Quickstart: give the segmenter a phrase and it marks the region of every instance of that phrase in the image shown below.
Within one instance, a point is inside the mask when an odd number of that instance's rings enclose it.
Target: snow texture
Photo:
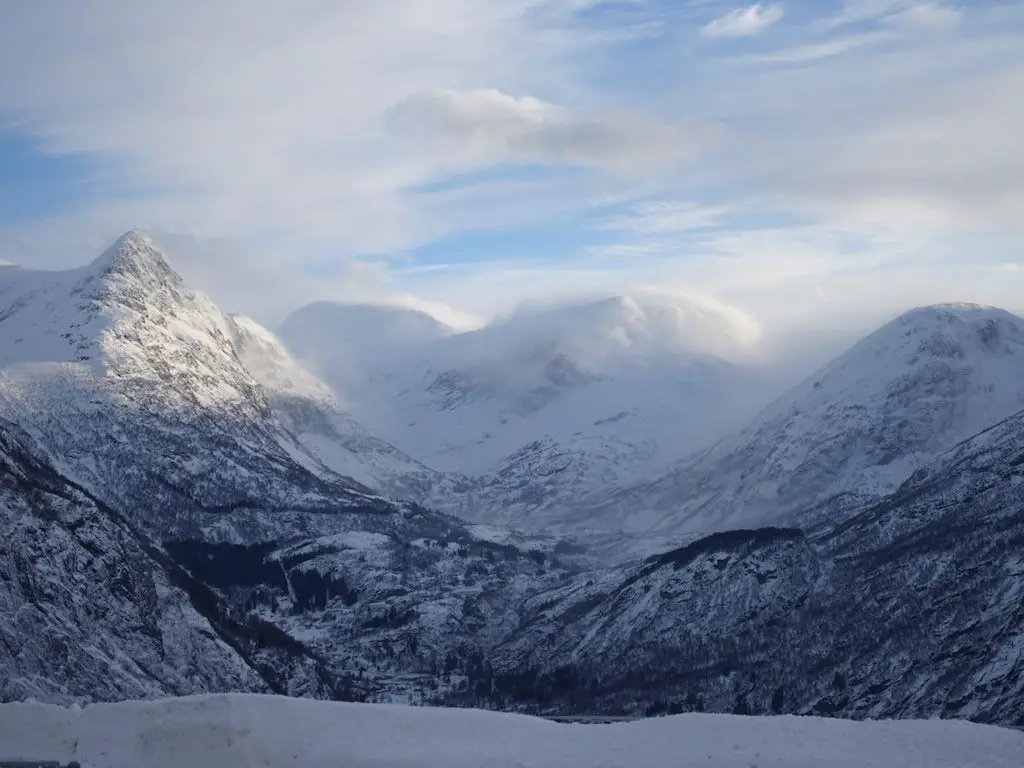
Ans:
[[[401,433],[425,442],[463,435],[452,426],[478,417],[495,435],[454,451],[500,462],[473,477],[428,468],[360,424],[356,405],[297,362],[273,335],[246,318],[228,316],[186,287],[146,237],[130,232],[92,265],[63,274],[0,268],[0,401],[3,483],[0,487],[0,663],[9,699],[30,696],[55,702],[237,690],[384,702],[453,703],[546,712],[727,711],[881,717],[956,717],[1019,725],[1024,682],[1022,417],[1023,321],[996,309],[962,306],[920,309],[886,326],[710,450],[612,494],[689,425],[627,403],[642,400],[700,411],[707,398],[725,393],[737,366],[713,355],[734,333],[701,348],[671,328],[702,329],[718,317],[659,310],[654,301],[619,300],[521,315],[484,332],[428,338],[395,380],[375,383],[427,419]],[[572,541],[515,532],[518,524],[551,530],[582,530],[623,566],[604,568]],[[379,492],[438,501],[477,519],[473,525],[418,503],[391,501]],[[652,386],[684,387],[692,375],[691,400],[652,395]]]
[[[287,691],[315,695],[319,688],[317,663],[297,643],[288,647],[231,617],[229,610],[207,586],[196,581],[126,520],[49,468],[30,439],[11,425],[0,426],[0,700],[29,698],[55,702],[151,697],[215,691]]]
[[[749,346],[758,331],[749,319],[693,299],[647,293],[562,306],[524,310],[482,329],[457,334],[416,312],[398,309],[314,305],[299,311],[282,327],[282,335],[302,363],[320,372],[360,423],[410,456],[449,475],[416,500],[470,519],[548,533],[606,532],[620,523],[573,513],[578,499],[621,485],[702,447],[755,412],[765,375],[752,363]],[[381,352],[369,355],[379,336]]]
[[[85,768],[171,768],[278,767],[298,765],[320,768],[532,768],[664,768],[683,764],[721,768],[1018,768],[1024,760],[1024,733],[956,721],[853,722],[793,717],[763,718],[716,715],[687,715],[604,725],[561,724],[522,716],[469,710],[312,702],[249,695],[191,697],[148,703],[103,704],[71,709],[35,704],[0,704],[0,757],[31,757],[78,761]]]
[[[841,523],[848,512],[890,494],[919,468],[962,441],[1024,407],[1024,320],[1000,309],[973,305],[942,305],[911,310],[872,334],[764,410],[741,431],[656,478],[636,481],[609,493],[592,495],[581,502],[597,516],[619,516],[625,529],[641,538],[651,536],[661,547],[674,536],[679,544],[696,533],[763,525],[792,524],[813,528]]]

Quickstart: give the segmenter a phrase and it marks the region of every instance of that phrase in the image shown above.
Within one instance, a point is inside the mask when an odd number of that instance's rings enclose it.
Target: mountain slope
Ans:
[[[998,311],[965,307],[930,309],[892,324],[766,412],[740,447],[717,446],[738,463],[721,482],[722,512],[654,529],[668,540],[692,523],[744,519],[729,503],[734,484],[741,501],[774,488],[778,517],[812,525],[724,531],[623,567],[602,570],[571,544],[461,522],[413,503],[392,503],[334,471],[303,442],[305,417],[331,419],[336,402],[251,321],[230,318],[186,289],[147,240],[130,234],[93,266],[60,275],[0,269],[0,416],[19,425],[0,429],[4,537],[0,549],[1,632],[0,662],[14,669],[12,693],[60,701],[250,685],[297,695],[493,705],[567,712],[699,709],[843,714],[856,717],[953,716],[1015,723],[1024,691],[1022,587],[1021,413],[950,449],[958,435],[1015,403],[1021,321]],[[553,381],[545,347],[522,378],[535,384],[538,371],[559,386],[536,413],[570,401],[643,358],[629,353],[619,369],[575,354]],[[516,453],[517,468],[502,479],[510,490],[559,491],[543,473],[567,454],[554,436]],[[904,486],[892,467],[909,448],[933,460],[898,470],[912,473]],[[109,657],[132,659],[108,673],[88,642],[94,635]],[[53,635],[75,644],[70,657],[38,643]],[[826,447],[852,429],[858,440],[828,454]],[[470,387],[467,403],[492,399],[493,391]],[[95,580],[84,567],[98,559],[110,568]],[[817,514],[842,512],[826,526]],[[557,519],[588,513],[582,504]],[[569,473],[595,471],[581,460]],[[508,381],[512,394],[533,391]]]
[[[796,522],[811,526],[841,521],[844,512],[891,492],[919,467],[953,445],[1024,406],[1024,320],[1002,310],[971,305],[947,305],[913,310],[876,331],[762,412],[745,429],[694,458],[680,462],[657,480],[637,482],[604,497],[585,500],[602,514],[619,514],[628,529],[670,536],[732,527]]]
[[[0,413],[29,431],[68,474],[120,508],[136,510],[153,531],[186,533],[200,526],[216,527],[228,519],[219,513],[237,509],[294,509],[389,508],[363,485],[330,471],[280,422],[268,393],[242,363],[238,323],[225,316],[208,299],[189,290],[146,236],[129,232],[89,267],[62,273],[43,273],[10,268],[0,269],[0,329],[8,341],[0,348]],[[243,538],[246,532],[227,528],[217,535]]]
[[[1023,411],[956,447],[922,468],[896,492],[851,514],[843,523],[811,539],[793,528],[720,532],[633,566],[582,577],[530,600],[521,628],[492,654],[493,667],[480,686],[494,691],[492,702],[564,712],[710,711],[816,714],[862,718],[953,717],[1024,726],[1019,703],[1024,699],[1024,559],[1021,554],[1024,537],[1024,415]]]
[[[278,692],[333,697],[319,662],[298,643],[272,626],[240,622],[212,592],[180,568],[117,514],[60,476],[39,457],[37,447],[14,426],[0,423],[0,681],[0,699],[7,701],[27,698],[58,702],[125,699],[221,691]]]
[[[190,292],[147,238],[131,232],[91,266],[68,273],[0,272],[0,328],[21,347],[0,349],[0,415],[29,432],[54,463],[162,544],[175,561],[236,617],[240,634],[263,627],[316,661],[314,680],[302,665],[281,664],[273,690],[347,696],[350,676],[359,673],[370,697],[429,696],[444,684],[438,671],[459,672],[499,639],[494,633],[516,621],[518,606],[528,593],[558,582],[570,567],[555,557],[556,542],[531,540],[478,528],[411,503],[388,501],[329,467],[325,450],[346,451],[364,467],[404,457],[366,436],[364,445],[327,445],[347,424],[317,380],[295,367],[270,335],[246,319],[226,317],[205,298]],[[316,433],[326,445],[320,458],[301,441]]]
[[[303,337],[335,340],[339,350],[363,334],[376,338],[348,315],[309,311],[323,325],[287,322],[285,339],[304,363],[322,372],[359,421],[409,455],[451,475],[450,482],[438,484],[428,503],[467,518],[546,532],[604,526],[604,520],[564,516],[575,500],[596,490],[615,487],[697,449],[721,434],[724,425],[737,425],[757,407],[752,391],[761,380],[752,368],[732,361],[744,360],[757,329],[747,319],[699,301],[650,293],[565,306],[527,309],[478,331],[409,340],[404,360],[391,356],[386,364],[367,367],[361,384],[349,368],[333,378],[328,371],[346,360]]]
[[[720,388],[731,367],[723,360],[696,349],[696,338],[711,334],[723,319],[702,317],[687,328],[688,319],[671,316],[673,307],[653,302],[643,305],[625,297],[523,314],[477,331],[456,335],[429,345],[408,371],[394,374],[390,382],[374,379],[374,386],[389,399],[375,411],[372,403],[361,406],[360,416],[376,431],[425,461],[437,468],[475,474],[498,468],[503,460],[531,442],[548,436],[563,443],[578,434],[647,447],[671,428],[675,444],[663,446],[669,456],[688,440],[699,441],[714,429],[712,418],[696,404],[715,409],[727,408],[728,390]],[[712,387],[719,387],[718,403],[707,402]],[[675,416],[669,428],[663,423],[666,412]]]
[[[351,478],[367,487],[394,497],[423,501],[430,496],[433,488],[450,482],[445,476],[426,467],[369,432],[349,414],[345,412],[330,388],[302,367],[270,332],[245,316],[233,316],[229,318],[233,345],[243,366],[263,388],[275,416],[306,450],[332,472]]]

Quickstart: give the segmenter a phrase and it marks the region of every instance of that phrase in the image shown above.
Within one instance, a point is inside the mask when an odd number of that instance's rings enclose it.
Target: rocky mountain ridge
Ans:
[[[409,696],[409,677],[429,677],[428,690],[436,687],[434,672],[484,652],[492,641],[481,623],[514,621],[520,593],[551,582],[568,569],[554,552],[557,542],[490,531],[407,502],[393,502],[329,466],[329,458],[304,444],[312,420],[338,456],[344,450],[371,473],[384,460],[402,461],[398,452],[356,430],[338,438],[347,425],[326,392],[289,366],[273,339],[245,319],[227,317],[206,299],[187,290],[150,240],[131,232],[91,266],[68,273],[0,272],[0,329],[15,343],[0,350],[0,414],[29,435],[56,472],[124,515],[126,522],[161,544],[233,612],[260,625],[295,647],[312,648],[328,679],[343,687],[357,673],[367,696]],[[304,690],[302,679],[286,679],[283,690]],[[43,350],[47,355],[27,360],[22,349]]]
[[[899,325],[860,347],[852,359],[875,360],[874,349],[897,350],[880,362],[888,377],[838,362],[793,403],[773,405],[782,437],[767,440],[779,487],[819,488],[804,476],[820,453],[852,476],[882,467],[888,437],[913,434],[925,439],[908,476],[852,499],[830,523],[816,512],[803,527],[759,524],[713,533],[617,567],[605,567],[573,542],[469,523],[413,502],[393,502],[342,471],[341,454],[372,479],[410,467],[434,493],[433,476],[395,448],[348,422],[329,389],[293,362],[274,337],[244,318],[230,318],[185,287],[148,240],[133,232],[91,267],[69,273],[0,272],[0,503],[4,536],[0,553],[0,667],[12,682],[3,695],[63,701],[229,689],[264,690],[318,697],[462,704],[553,712],[646,712],[694,710],[821,713],[858,717],[949,716],[1017,723],[1024,684],[1021,547],[1024,531],[1018,472],[1024,450],[1021,411],[953,444],[971,425],[1012,406],[1016,366],[1019,328],[1016,318],[974,308],[936,308],[926,323]],[[858,451],[829,453],[786,440],[829,437],[851,424],[859,429]],[[899,404],[915,418],[870,424],[866,404]],[[805,408],[828,415],[820,436],[801,417]],[[537,441],[544,459],[562,460],[558,446]],[[525,475],[544,472],[526,453],[521,458]],[[747,493],[764,478],[739,472]],[[824,397],[830,390],[851,394],[834,403]]]
[[[625,528],[640,537],[682,541],[709,531],[764,525],[793,525],[812,529],[840,523],[849,512],[886,497],[919,469],[964,439],[1024,408],[1024,320],[1000,309],[975,305],[942,305],[911,310],[872,334],[764,410],[747,427],[657,477],[639,480],[608,493],[593,494],[581,502],[596,515],[623,516]]]
[[[894,493],[851,514],[842,524],[812,536],[795,529],[731,530],[709,535],[686,546],[596,577],[584,574],[551,592],[534,595],[518,632],[495,650],[486,680],[499,705],[562,712],[656,713],[670,711],[726,711],[755,714],[790,712],[860,718],[953,717],[1024,726],[1020,706],[1024,698],[1024,610],[1019,596],[1024,592],[1024,503],[1020,468],[1024,459],[1024,412],[1020,412],[955,447],[921,469]]]
[[[0,667],[3,671],[0,701],[31,699],[65,703],[225,691],[271,692],[327,698],[355,696],[357,691],[329,674],[314,653],[272,626],[234,612],[217,594],[174,562],[162,549],[119,514],[49,467],[30,438],[13,424],[0,423],[0,616]]]

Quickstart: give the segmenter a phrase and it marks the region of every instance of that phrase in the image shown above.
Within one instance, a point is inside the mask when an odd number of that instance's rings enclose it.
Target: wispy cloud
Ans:
[[[413,296],[487,315],[532,294],[576,290],[619,292],[632,283],[675,285],[783,316],[868,303],[883,286],[888,306],[943,297],[1001,302],[1024,292],[1024,275],[1002,268],[968,274],[968,262],[997,252],[1000,265],[1019,261],[1024,203],[1024,167],[1018,137],[1024,134],[1024,5],[902,0],[786,3],[761,3],[739,9],[723,1],[605,3],[592,0],[400,0],[277,3],[236,0],[79,3],[0,1],[0,119],[52,158],[87,156],[97,171],[73,204],[0,232],[0,258],[53,268],[83,261],[131,225],[198,236],[178,257],[187,276],[232,308],[276,318],[291,305],[316,298]],[[700,35],[743,38],[736,45],[692,43]]]
[[[885,23],[925,29],[942,29],[954,26],[961,20],[963,12],[960,8],[931,0],[846,0],[840,12],[824,20],[824,26],[832,28],[845,25],[867,23]]]
[[[611,216],[602,226],[604,229],[635,232],[644,234],[686,232],[716,226],[729,210],[726,206],[715,206],[692,202],[664,200],[642,203],[631,207],[624,214]]]
[[[701,30],[702,35],[709,38],[728,38],[756,36],[781,20],[784,15],[783,7],[778,4],[768,4],[758,3],[747,7],[734,10],[706,24]]]
[[[68,6],[43,0],[29,5],[4,1],[0,40],[0,108],[33,133],[45,151],[56,154],[89,153],[107,158],[129,196],[110,195],[101,205],[122,207],[125,217],[141,204],[150,213],[139,223],[223,235],[294,232],[335,239],[350,251],[400,248],[434,232],[404,191],[437,176],[453,159],[439,152],[423,152],[385,130],[387,109],[412,95],[440,91],[472,93],[486,87],[512,93],[573,93],[575,76],[565,62],[601,44],[571,24],[571,4],[549,0],[514,0],[498,4],[480,0],[427,0],[325,3],[307,0],[284,5],[223,0],[186,7],[169,0],[105,5],[109,12],[83,4]],[[641,118],[619,130],[641,132]]]
[[[842,36],[816,43],[800,45],[751,56],[752,60],[765,63],[792,64],[812,62],[846,53],[855,49],[886,41],[891,38],[884,32],[871,32],[862,34]]]
[[[914,4],[900,10],[885,18],[885,22],[915,29],[930,30],[948,30],[954,28],[962,21],[963,13],[961,9],[942,5],[932,2]]]
[[[643,120],[630,115],[585,116],[533,97],[512,97],[493,89],[467,92],[444,91],[411,95],[388,111],[389,123],[396,134],[460,164],[469,165],[509,163],[546,163],[588,166],[626,172],[664,169],[695,155],[711,141],[713,133],[709,128],[688,130],[678,126]]]

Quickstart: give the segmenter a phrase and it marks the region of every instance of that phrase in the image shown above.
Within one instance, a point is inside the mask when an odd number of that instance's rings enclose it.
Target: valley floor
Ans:
[[[65,708],[34,703],[0,704],[0,760],[20,758],[77,761],[85,768],[201,768],[302,766],[308,768],[483,768],[558,766],[562,768],[707,766],[713,768],[1018,768],[1024,764],[1024,733],[959,721],[859,722],[790,716],[770,718],[694,714],[602,725],[563,724],[524,716],[470,710],[331,703],[257,695],[217,695]]]

